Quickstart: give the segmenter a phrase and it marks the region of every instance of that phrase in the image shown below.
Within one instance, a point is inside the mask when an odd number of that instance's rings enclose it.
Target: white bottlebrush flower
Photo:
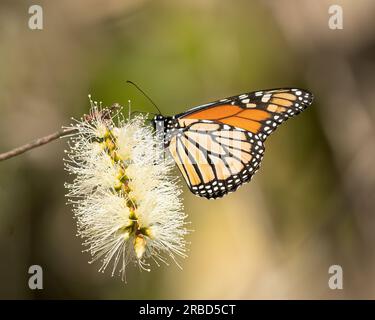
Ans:
[[[67,171],[75,175],[74,182],[66,184],[69,200],[73,205],[74,214],[77,219],[78,233],[84,240],[84,244],[93,257],[92,261],[102,260],[100,271],[104,271],[111,264],[112,274],[119,270],[124,280],[126,265],[133,261],[143,269],[149,271],[151,266],[147,261],[152,258],[158,266],[160,261],[168,264],[168,257],[178,264],[176,258],[186,256],[186,242],[184,238],[187,232],[181,197],[181,188],[176,177],[172,174],[173,160],[165,158],[162,145],[150,126],[145,125],[146,118],[140,115],[126,120],[117,114],[115,123],[110,109],[102,109],[100,105],[91,101],[91,113],[73,125],[78,130],[70,138],[65,165]]]

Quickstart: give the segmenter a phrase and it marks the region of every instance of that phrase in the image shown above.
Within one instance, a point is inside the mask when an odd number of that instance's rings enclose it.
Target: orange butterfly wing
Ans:
[[[298,89],[275,89],[250,93],[232,97],[218,101],[202,108],[193,109],[176,118],[182,119],[209,120],[219,123],[228,125],[246,130],[255,134],[263,133],[261,136],[264,140],[280,123],[302,111],[311,104],[313,98],[311,93]]]
[[[213,120],[222,124],[226,124],[244,129],[253,133],[257,133],[260,129],[261,125],[259,121],[269,119],[271,115],[265,111],[261,110],[247,110],[235,105],[228,105],[224,104],[224,105],[217,106],[209,109],[192,114],[182,118],[183,119],[209,120]]]

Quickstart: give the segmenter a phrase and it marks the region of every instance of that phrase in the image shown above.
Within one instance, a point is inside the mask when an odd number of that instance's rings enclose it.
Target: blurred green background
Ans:
[[[255,1],[184,0],[180,1],[119,1],[38,1],[44,12],[44,30],[28,29],[28,8],[35,2],[2,0],[0,4],[0,152],[55,131],[89,110],[88,94],[108,105],[117,102],[126,106],[130,98],[136,110],[155,112],[149,102],[133,88],[124,84],[127,79],[137,82],[153,99],[166,115],[179,113],[192,106],[244,92],[276,87],[294,86],[308,89],[316,95],[313,107],[281,127],[267,140],[265,157],[261,169],[252,182],[220,200],[210,201],[194,197],[184,185],[184,203],[194,231],[189,237],[191,243],[189,257],[182,261],[183,271],[174,265],[154,267],[152,273],[142,272],[132,266],[128,268],[128,284],[121,283],[120,278],[96,272],[100,264],[89,265],[76,230],[70,207],[66,206],[64,181],[71,179],[64,170],[62,159],[66,141],[60,140],[0,164],[0,298],[44,299],[48,298],[121,299],[149,298],[154,299],[200,299],[375,298],[375,169],[375,2],[370,0],[346,1],[307,0]],[[28,287],[28,267],[34,264],[42,265],[44,272],[44,289],[32,291]],[[328,26],[330,4],[341,4],[344,14],[344,30],[331,30]],[[342,265],[344,274],[344,290],[330,290],[328,268],[335,264]]]

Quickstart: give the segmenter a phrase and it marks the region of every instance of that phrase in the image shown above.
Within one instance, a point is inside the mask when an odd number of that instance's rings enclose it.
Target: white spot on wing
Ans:
[[[262,97],[261,101],[265,103],[268,102],[271,96],[270,94],[266,94]]]

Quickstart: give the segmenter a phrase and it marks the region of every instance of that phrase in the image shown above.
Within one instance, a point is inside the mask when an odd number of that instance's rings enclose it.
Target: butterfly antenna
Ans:
[[[132,85],[140,91],[153,105],[157,110],[161,116],[161,114],[162,114],[160,110],[151,98],[136,84],[133,82],[129,80],[126,81],[126,82]]]

